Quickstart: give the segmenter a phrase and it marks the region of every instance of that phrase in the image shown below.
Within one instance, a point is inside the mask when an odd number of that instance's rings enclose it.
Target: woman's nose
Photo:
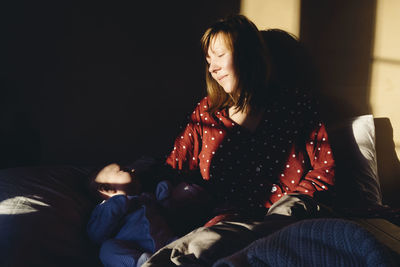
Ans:
[[[219,71],[217,70],[221,70],[220,69],[219,65],[213,62],[211,62],[209,66],[209,69],[208,69],[210,73],[213,73]]]

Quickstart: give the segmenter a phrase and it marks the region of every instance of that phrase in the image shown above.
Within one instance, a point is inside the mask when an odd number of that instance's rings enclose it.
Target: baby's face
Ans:
[[[138,179],[135,179],[134,172],[130,173],[122,170],[118,164],[113,163],[106,166],[99,172],[94,180],[98,191],[103,199],[107,199],[115,195],[121,194],[128,195],[134,195],[140,193],[140,185]]]

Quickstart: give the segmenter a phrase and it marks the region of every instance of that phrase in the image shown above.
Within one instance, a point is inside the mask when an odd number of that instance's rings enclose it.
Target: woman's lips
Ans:
[[[220,81],[226,77],[228,76],[226,75],[224,75],[220,77],[217,77],[217,80]]]

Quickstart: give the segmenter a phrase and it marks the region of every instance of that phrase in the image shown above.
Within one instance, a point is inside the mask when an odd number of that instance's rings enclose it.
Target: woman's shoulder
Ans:
[[[205,110],[208,109],[209,105],[209,98],[206,96],[204,97],[200,100],[198,104],[200,107],[201,108]]]
[[[197,104],[195,108],[195,112],[197,111],[202,114],[208,112],[209,104],[209,98],[206,96],[202,98]]]

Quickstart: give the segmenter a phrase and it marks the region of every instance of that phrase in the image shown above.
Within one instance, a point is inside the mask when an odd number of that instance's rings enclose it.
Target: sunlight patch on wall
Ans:
[[[300,0],[242,0],[240,13],[246,16],[255,23],[260,30],[272,28],[278,28],[289,32],[299,37],[300,27]]]
[[[400,159],[400,48],[400,15],[400,1],[394,0],[377,0],[377,6],[375,36],[374,53],[372,63],[371,92],[370,99],[374,117],[389,117],[393,128],[394,139],[397,155]]]

